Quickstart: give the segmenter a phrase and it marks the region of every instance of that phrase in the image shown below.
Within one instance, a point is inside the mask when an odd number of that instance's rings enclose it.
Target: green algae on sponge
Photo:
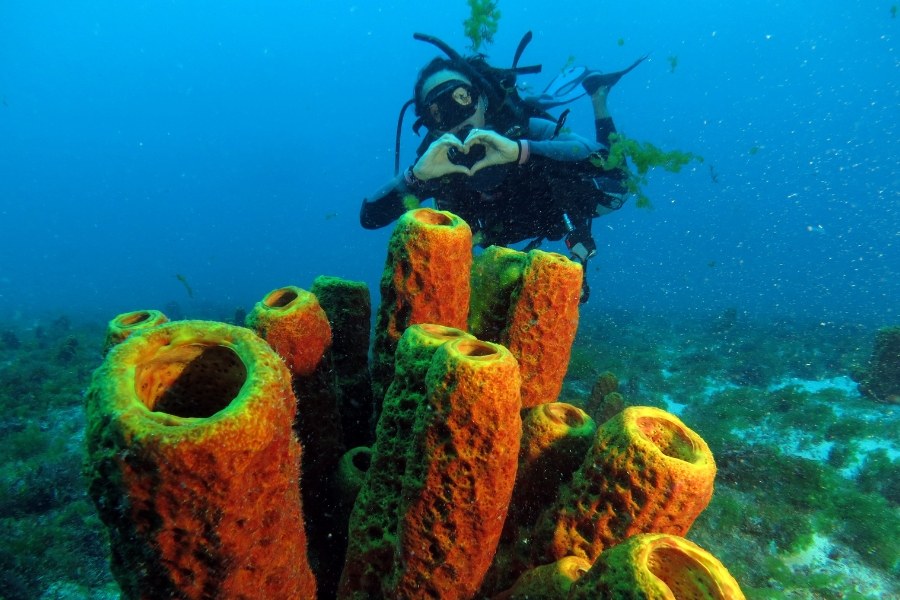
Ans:
[[[633,535],[652,532],[685,535],[695,519],[706,507],[712,495],[716,468],[713,457],[706,443],[675,416],[662,410],[650,407],[629,407],[599,427],[592,447],[569,483],[561,489],[554,506],[543,513],[535,529],[532,552],[535,564],[546,564],[568,555],[580,556],[592,561],[603,551]]]
[[[350,515],[348,549],[339,587],[339,597],[348,600],[365,600],[371,597],[390,597],[385,587],[395,568],[395,549],[398,537],[399,509],[407,463],[413,455],[413,429],[419,413],[427,407],[427,391],[425,379],[435,353],[444,344],[453,339],[475,339],[461,330],[430,324],[420,324],[407,327],[397,345],[394,378],[387,391],[376,431],[376,440],[371,452],[370,465]]]
[[[336,478],[341,500],[341,515],[345,529],[349,518],[349,513],[364,482],[371,463],[371,449],[367,447],[356,447],[346,452],[340,461]]]
[[[299,463],[301,448],[292,430],[296,409],[288,372],[279,356],[253,333],[241,327],[201,321],[179,321],[148,329],[115,346],[95,373],[86,400],[87,423],[86,440],[88,489],[109,532],[112,549],[111,567],[126,600],[153,598],[315,598],[316,584],[306,558],[306,540],[299,493]]]
[[[471,40],[472,44],[470,48],[473,52],[477,52],[483,43],[492,43],[499,26],[500,12],[497,8],[498,2],[489,0],[466,0],[471,10],[470,17],[463,22],[465,36]]]
[[[503,335],[508,327],[509,314],[513,296],[519,294],[522,283],[522,277],[528,261],[527,255],[523,252],[500,246],[490,246],[473,259],[471,274],[471,286],[470,309],[468,320],[469,331],[480,340],[503,344]]]
[[[568,600],[592,600],[598,598],[614,598],[618,600],[671,600],[675,598],[717,600],[744,600],[744,595],[736,581],[718,559],[692,542],[677,536],[665,534],[639,534],[602,553],[590,570],[572,585]]]
[[[858,388],[861,394],[868,395],[878,402],[894,404],[900,404],[900,326],[881,328],[876,335],[875,347],[870,362],[870,367],[859,383]]]
[[[642,192],[642,186],[647,184],[647,173],[651,168],[660,167],[665,171],[678,173],[686,165],[695,160],[702,163],[704,157],[691,153],[685,153],[677,150],[665,152],[647,141],[642,143],[618,133],[611,133],[609,137],[611,144],[607,158],[596,156],[590,160],[595,165],[606,170],[623,169],[630,175],[626,181],[629,192],[637,196],[636,207],[652,209],[649,198]],[[625,159],[629,157],[634,165],[635,171],[630,170]]]
[[[315,279],[310,289],[327,316],[332,332],[331,353],[337,388],[338,400],[345,446],[351,448],[372,444],[374,424],[372,423],[374,408],[368,359],[368,350],[370,342],[371,299],[369,289],[365,283],[345,280],[335,277],[320,276]]]
[[[573,583],[585,575],[591,567],[591,563],[585,559],[574,556],[568,556],[553,563],[532,569],[522,574],[511,589],[493,596],[491,600],[517,600],[562,599],[567,598]]]
[[[480,587],[496,550],[513,491],[522,430],[519,367],[512,353],[501,345],[470,339],[455,339],[437,348],[426,376],[427,404],[418,414],[414,428],[413,454],[408,463],[403,483],[397,546],[398,568],[386,598],[439,598],[447,600],[465,600],[473,598]]]
[[[407,327],[413,324],[430,323],[465,330],[469,307],[470,285],[470,271],[472,260],[472,233],[465,221],[452,213],[425,208],[406,212],[396,223],[389,242],[386,260],[380,283],[381,301],[376,314],[371,367],[376,416],[380,413],[382,401],[394,375],[394,353],[400,338]]]

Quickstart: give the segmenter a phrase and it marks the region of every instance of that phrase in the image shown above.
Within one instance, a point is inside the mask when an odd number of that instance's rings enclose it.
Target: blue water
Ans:
[[[106,315],[178,301],[187,314],[209,305],[251,305],[270,289],[291,284],[307,287],[318,273],[366,281],[376,290],[389,229],[367,232],[357,223],[360,201],[391,177],[397,111],[411,95],[416,71],[437,53],[431,46],[413,40],[412,32],[426,31],[463,50],[462,20],[469,14],[465,2],[149,2],[4,0],[0,6],[0,313],[7,316],[38,310],[94,311]],[[521,35],[531,28],[535,36],[521,64],[544,63],[544,73],[523,80],[541,89],[568,60],[605,70],[619,70],[650,50],[652,57],[614,87],[609,103],[620,131],[664,148],[695,152],[707,159],[678,174],[652,173],[646,190],[656,208],[652,213],[627,207],[594,223],[602,256],[591,264],[592,307],[716,313],[729,305],[753,315],[787,316],[838,323],[887,324],[900,289],[900,144],[900,19],[891,18],[889,2],[753,2],[501,2],[500,31],[487,51],[495,64],[508,65]],[[574,103],[570,127],[593,136],[589,101]],[[411,164],[418,141],[406,126],[403,143],[403,166]],[[184,274],[195,292],[190,300],[176,274]]]

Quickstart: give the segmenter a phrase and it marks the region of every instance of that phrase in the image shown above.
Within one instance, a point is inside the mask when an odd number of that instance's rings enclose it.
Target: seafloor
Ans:
[[[849,599],[900,597],[900,414],[895,405],[879,404],[859,394],[849,376],[855,365],[865,365],[871,354],[876,331],[859,325],[754,319],[731,308],[714,317],[688,319],[678,315],[614,314],[585,310],[561,400],[596,411],[589,401],[592,384],[603,370],[615,372],[627,404],[657,406],[673,412],[708,441],[718,464],[715,497],[687,536],[718,557],[739,582],[748,598],[798,598]],[[59,313],[45,317],[18,317],[0,324],[0,600],[116,598],[118,593],[107,566],[108,547],[104,530],[84,489],[81,472],[84,419],[82,400],[93,370],[100,362],[105,322]],[[197,318],[226,318],[226,311],[192,315]]]

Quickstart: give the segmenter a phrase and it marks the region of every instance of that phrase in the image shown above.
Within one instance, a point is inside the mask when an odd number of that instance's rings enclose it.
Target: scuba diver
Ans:
[[[435,58],[418,74],[413,97],[401,110],[397,131],[394,178],[362,203],[360,222],[365,229],[383,228],[398,219],[408,208],[406,197],[410,194],[421,200],[433,197],[436,209],[449,211],[463,218],[473,230],[473,241],[480,246],[509,245],[532,239],[524,251],[539,247],[544,239],[555,241],[564,238],[568,249],[585,271],[581,302],[586,302],[590,294],[586,276],[587,261],[597,253],[591,230],[592,219],[619,209],[628,198],[627,173],[624,169],[606,170],[594,163],[608,156],[610,134],[617,131],[607,107],[607,96],[613,84],[647,57],[642,57],[624,71],[605,74],[582,67],[566,68],[542,94],[520,97],[515,78],[520,74],[540,72],[541,66],[517,67],[518,60],[532,36],[529,31],[518,46],[511,70],[492,67],[481,54],[464,58],[439,39],[418,33],[413,37],[439,47],[448,58]],[[592,142],[563,128],[568,109],[556,120],[546,110],[566,104],[589,94],[595,115],[596,141]],[[399,167],[399,144],[404,112],[412,104],[418,118],[412,129],[418,134],[423,124],[428,131],[417,151],[416,163],[401,173]]]

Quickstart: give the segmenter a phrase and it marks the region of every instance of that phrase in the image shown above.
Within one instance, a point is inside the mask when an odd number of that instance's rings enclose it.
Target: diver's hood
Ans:
[[[487,78],[475,68],[466,59],[444,42],[436,37],[420,33],[414,33],[414,39],[427,42],[439,48],[449,58],[453,68],[466,76],[486,97],[490,106],[499,108],[505,104],[509,105],[514,112],[521,112],[521,108],[507,101],[506,91],[498,81],[492,81]],[[533,36],[529,30],[523,37],[519,44],[514,57],[511,70],[517,74],[540,73],[542,65],[523,67],[517,67],[519,59]],[[400,112],[396,134],[395,153],[395,176],[399,173],[400,149],[400,140],[404,115],[408,107],[416,103],[414,98],[405,103]],[[423,124],[423,119],[419,117],[413,125],[414,132],[419,136],[419,131]]]

